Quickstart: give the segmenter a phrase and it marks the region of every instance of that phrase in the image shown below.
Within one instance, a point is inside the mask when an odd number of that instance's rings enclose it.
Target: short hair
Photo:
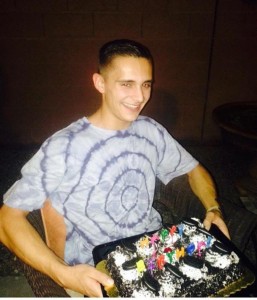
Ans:
[[[114,40],[107,43],[102,46],[99,51],[99,72],[105,68],[109,65],[110,65],[113,59],[119,56],[129,56],[139,58],[143,58],[147,59],[153,66],[153,59],[150,50],[145,46],[138,42],[132,40],[124,39],[117,39],[119,40]]]

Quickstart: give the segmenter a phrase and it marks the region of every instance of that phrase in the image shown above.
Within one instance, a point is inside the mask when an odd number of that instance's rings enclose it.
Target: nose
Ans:
[[[144,91],[142,86],[137,86],[135,90],[135,94],[134,95],[135,99],[139,102],[144,102],[145,98]]]

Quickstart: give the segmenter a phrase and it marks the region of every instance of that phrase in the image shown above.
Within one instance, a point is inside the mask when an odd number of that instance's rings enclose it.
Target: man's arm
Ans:
[[[28,212],[13,208],[3,205],[0,211],[0,241],[4,244],[20,258],[26,263],[50,277],[61,286],[91,297],[102,297],[100,283],[106,286],[112,285],[113,281],[106,275],[98,271],[93,267],[86,265],[69,266],[51,251],[47,246],[33,227],[28,221],[26,217]]]
[[[212,223],[218,226],[220,230],[224,233],[224,235],[230,238],[229,232],[227,227],[223,219],[219,204],[217,200],[217,195],[215,185],[210,175],[204,167],[199,165],[192,170],[188,173],[188,177],[191,188],[195,195],[199,198],[206,210],[206,216],[203,224],[208,231],[210,228]]]

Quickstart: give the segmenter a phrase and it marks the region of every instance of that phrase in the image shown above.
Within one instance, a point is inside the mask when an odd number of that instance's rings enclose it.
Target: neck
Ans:
[[[100,128],[110,130],[122,130],[126,129],[130,126],[132,122],[129,122],[125,123],[121,121],[115,120],[113,120],[105,115],[101,109],[101,108],[97,110],[97,111],[87,118],[90,122],[93,125]]]

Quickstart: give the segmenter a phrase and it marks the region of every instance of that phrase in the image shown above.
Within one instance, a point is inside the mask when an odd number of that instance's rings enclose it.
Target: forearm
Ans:
[[[26,213],[16,209],[10,208],[4,205],[0,210],[0,241],[2,242],[19,257],[26,263],[50,277],[61,286],[91,297],[102,297],[102,293],[100,283],[104,286],[108,287],[113,285],[113,281],[110,277],[91,266],[82,264],[73,266],[69,266],[51,251],[46,245],[36,231],[26,219]]]
[[[26,213],[16,209],[10,208],[4,205],[0,211],[0,241],[4,244],[12,251],[22,260],[26,263],[30,265],[34,268],[46,274],[59,284],[63,283],[61,277],[65,263],[59,258],[49,249],[36,231],[32,226],[26,219]]]
[[[195,195],[197,196],[202,203],[206,210],[216,206],[220,206],[217,200],[217,194],[215,185],[213,180],[208,172],[200,165],[198,165],[198,166],[188,173],[188,177],[190,186]]]
[[[217,195],[215,185],[209,173],[200,165],[198,166],[188,173],[189,182],[192,190],[202,203],[206,210],[206,215],[203,224],[208,231],[213,223],[218,226],[218,227],[223,233],[228,238],[230,238],[229,232],[227,227],[223,219],[222,213],[219,207],[219,204],[217,200]]]

